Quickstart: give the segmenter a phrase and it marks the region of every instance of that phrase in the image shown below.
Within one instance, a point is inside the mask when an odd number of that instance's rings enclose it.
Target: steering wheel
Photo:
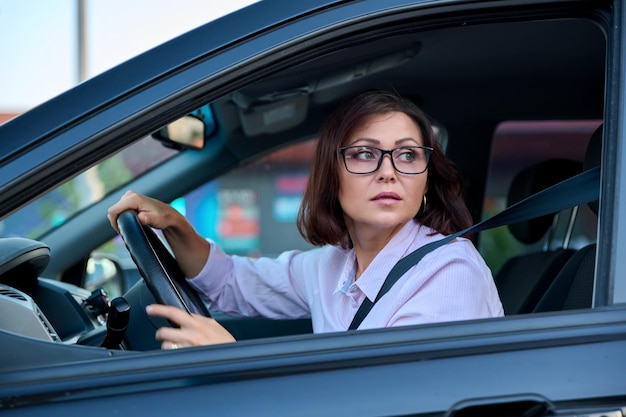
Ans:
[[[194,313],[211,318],[210,312],[195,290],[189,284],[175,259],[152,228],[141,224],[138,219],[137,214],[134,210],[129,210],[120,214],[117,220],[120,234],[129,252],[148,288],[158,303],[174,306],[190,313]]]

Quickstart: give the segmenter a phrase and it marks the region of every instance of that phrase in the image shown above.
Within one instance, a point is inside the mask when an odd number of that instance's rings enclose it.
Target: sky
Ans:
[[[21,113],[59,94],[86,79],[94,76],[134,56],[189,30],[257,1],[253,0],[35,0],[0,0],[0,113]],[[84,34],[85,56],[82,72],[79,57],[78,5],[82,1],[84,6]]]

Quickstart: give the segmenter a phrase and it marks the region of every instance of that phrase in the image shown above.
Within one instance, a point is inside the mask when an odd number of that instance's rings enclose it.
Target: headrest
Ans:
[[[603,130],[603,125],[601,124],[594,132],[591,137],[587,146],[585,155],[585,159],[583,163],[583,169],[588,170],[600,165],[601,161]],[[593,212],[594,212],[597,216],[598,212],[599,200],[594,201],[587,204]]]
[[[514,179],[509,190],[507,201],[508,207],[527,197],[545,189],[559,182],[578,174],[582,171],[582,163],[577,161],[562,159],[550,159],[529,167],[521,171]],[[536,242],[544,236],[552,224],[556,213],[517,223],[508,226],[512,234],[521,242],[527,244],[531,244]]]

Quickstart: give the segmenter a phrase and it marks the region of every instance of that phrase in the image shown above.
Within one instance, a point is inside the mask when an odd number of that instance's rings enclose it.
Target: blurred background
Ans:
[[[106,70],[136,55],[207,22],[253,3],[257,0],[97,0],[0,0],[0,124],[14,116],[25,111]]]

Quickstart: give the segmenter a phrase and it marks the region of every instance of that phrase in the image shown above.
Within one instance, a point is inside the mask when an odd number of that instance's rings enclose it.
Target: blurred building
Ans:
[[[11,119],[16,116],[18,115],[14,113],[1,113],[0,111],[0,124],[1,124]]]

